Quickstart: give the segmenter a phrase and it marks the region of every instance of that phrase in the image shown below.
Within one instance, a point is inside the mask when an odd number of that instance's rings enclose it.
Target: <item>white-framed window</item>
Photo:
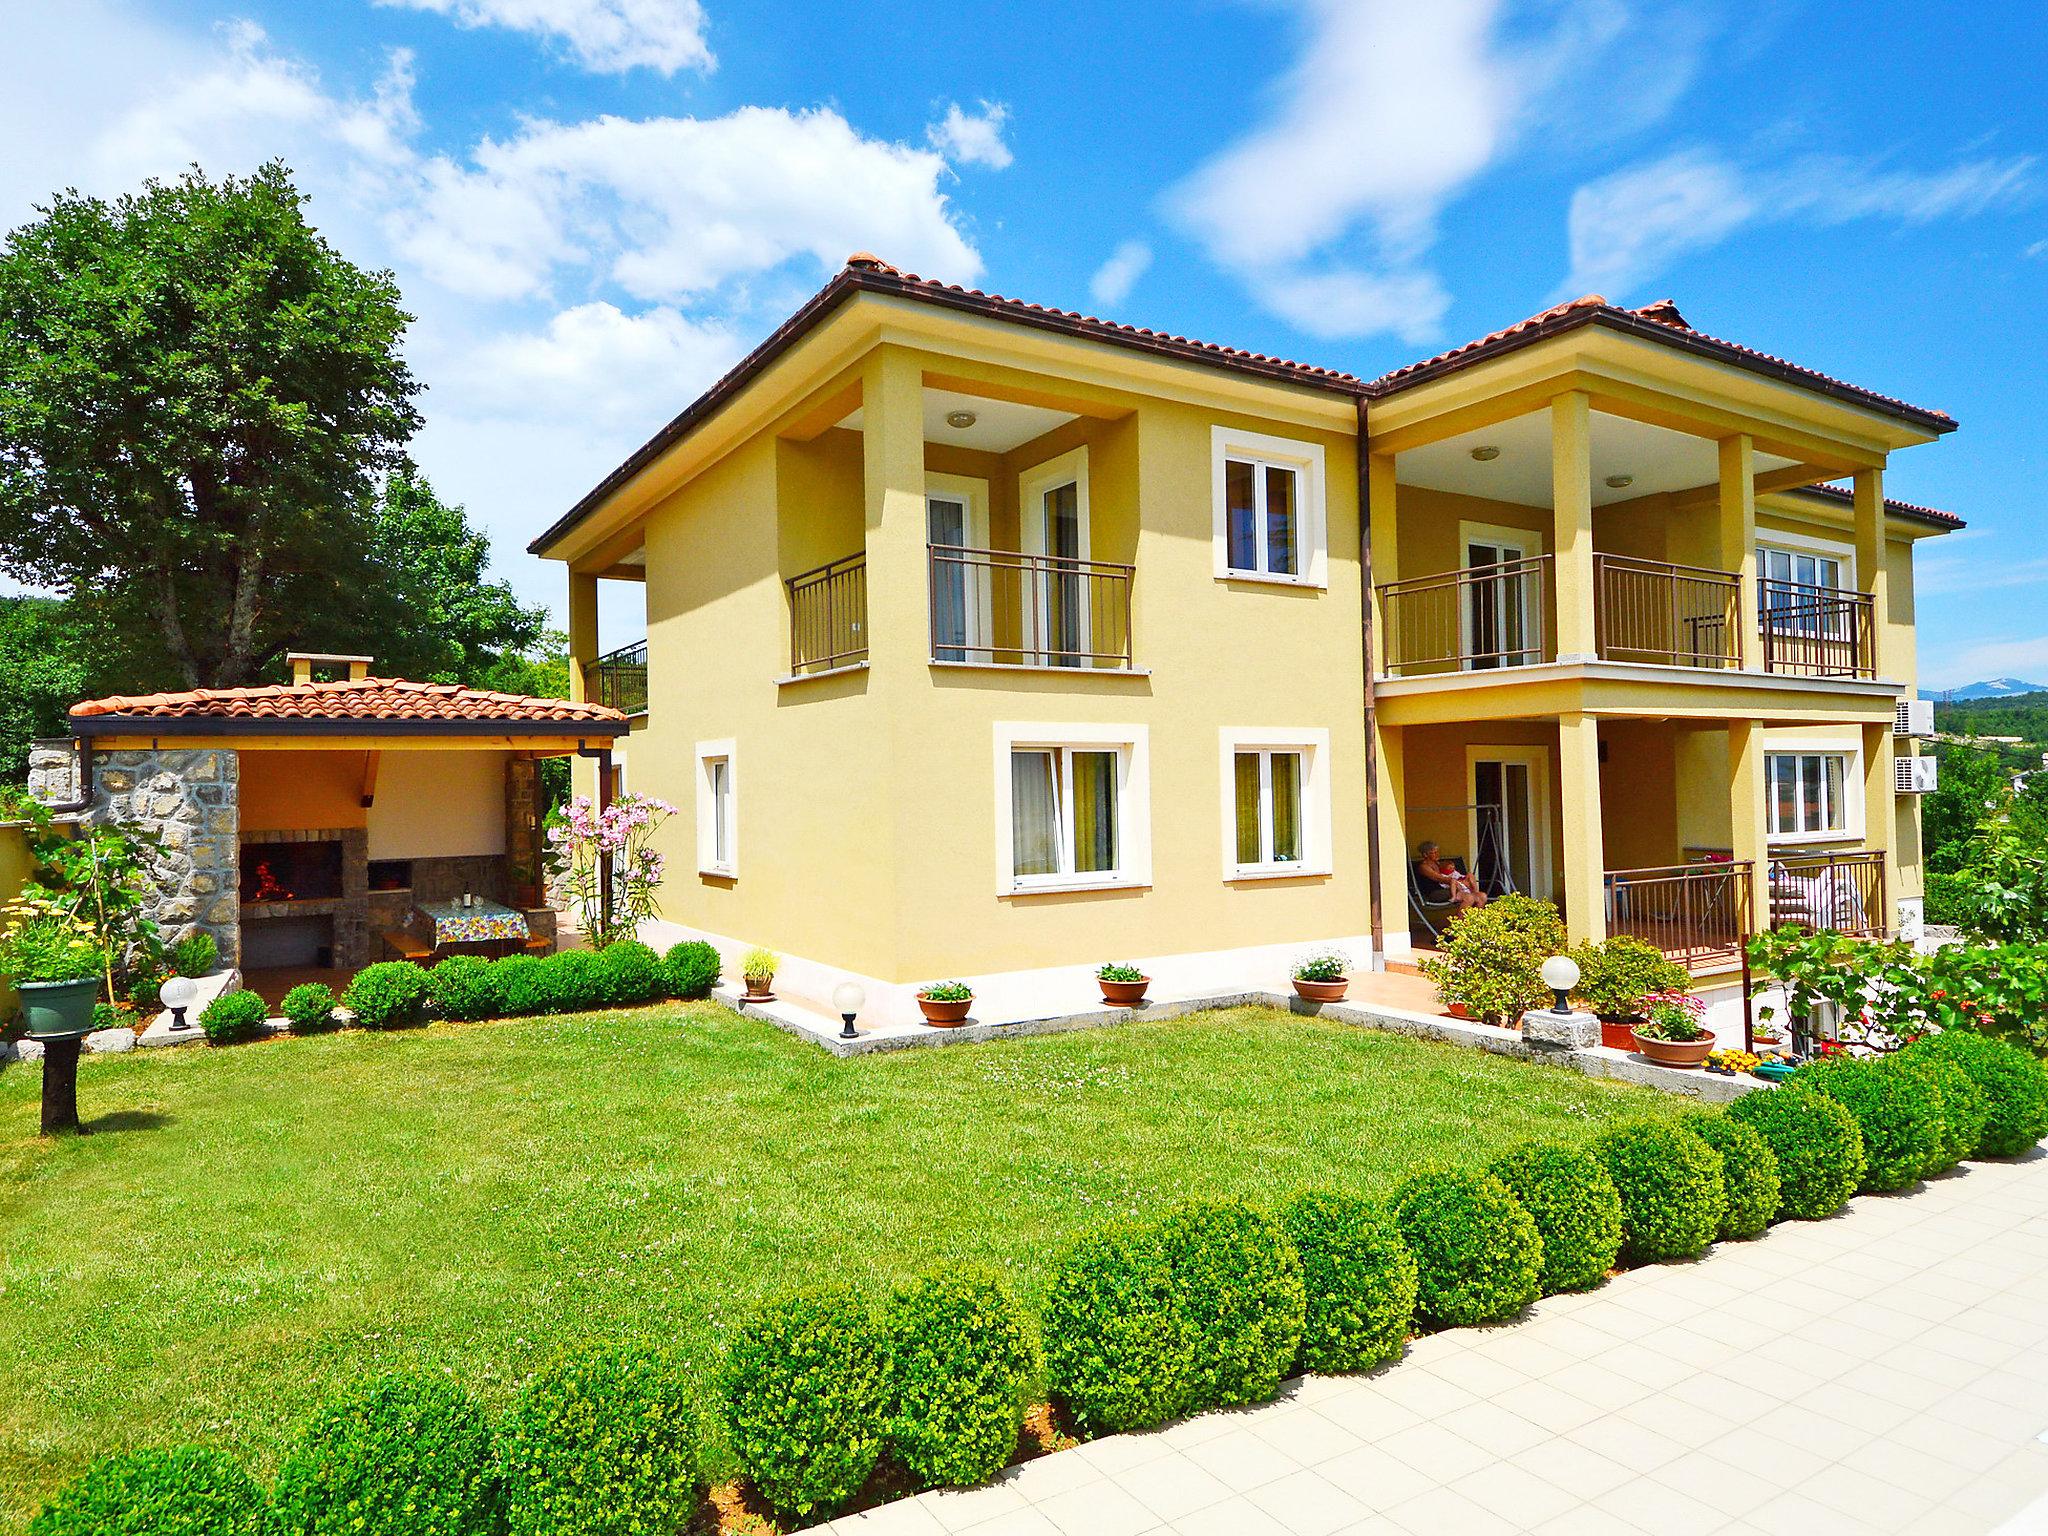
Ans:
[[[1327,729],[1317,728],[1225,728],[1220,733],[1220,764],[1222,784],[1222,862],[1225,881],[1329,874],[1332,868]]]
[[[1861,837],[1863,818],[1860,751],[1817,745],[1769,749],[1764,756],[1768,833],[1773,841],[1830,841]]]
[[[1849,623],[1850,606],[1832,596],[1854,584],[1853,563],[1846,552],[1830,545],[1760,543],[1757,549],[1757,574],[1762,586],[1760,618],[1764,626],[1778,633],[1845,636]]]
[[[733,739],[699,742],[696,749],[698,772],[696,803],[698,863],[700,873],[727,878],[736,877],[738,870],[737,847],[738,839],[736,753]]]
[[[1151,877],[1148,741],[1146,727],[999,722],[994,729],[998,890],[1002,895],[1149,885]]]
[[[1263,581],[1322,587],[1328,585],[1324,452],[1318,444],[1218,426],[1212,428],[1213,536],[1215,575],[1221,579]]]

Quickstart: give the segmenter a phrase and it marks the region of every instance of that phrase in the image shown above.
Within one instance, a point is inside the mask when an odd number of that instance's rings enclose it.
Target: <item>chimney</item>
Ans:
[[[369,668],[374,658],[366,655],[291,652],[286,658],[292,669],[292,682],[294,686],[305,686],[313,681],[313,671],[316,666],[337,667],[345,666],[347,681],[358,681],[367,678]]]

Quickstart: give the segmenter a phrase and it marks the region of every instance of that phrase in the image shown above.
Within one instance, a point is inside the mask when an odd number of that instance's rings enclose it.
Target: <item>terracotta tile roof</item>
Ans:
[[[565,735],[587,727],[592,735],[616,735],[628,729],[625,715],[601,705],[394,679],[362,679],[109,697],[78,703],[69,711],[73,726],[88,733],[134,722],[172,723],[183,733],[222,732],[258,724],[290,730],[335,730],[356,727],[421,734],[474,734],[487,727],[522,726]]]
[[[1913,503],[1887,498],[1885,504],[1887,513],[1926,522],[1945,529],[1959,529],[1966,526],[1965,520],[1954,513]],[[1842,503],[1853,502],[1853,491],[1850,487],[1834,484],[1822,483],[1804,487],[1793,494],[1806,494],[1819,496]]]

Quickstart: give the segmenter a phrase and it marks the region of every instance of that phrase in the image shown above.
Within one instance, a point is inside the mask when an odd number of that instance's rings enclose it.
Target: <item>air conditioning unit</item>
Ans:
[[[1894,736],[1922,738],[1930,737],[1934,734],[1933,701],[1925,699],[1902,699],[1897,701]]]
[[[1903,795],[1922,795],[1934,792],[1938,784],[1938,759],[1928,756],[1899,756],[1894,761],[1896,793]]]

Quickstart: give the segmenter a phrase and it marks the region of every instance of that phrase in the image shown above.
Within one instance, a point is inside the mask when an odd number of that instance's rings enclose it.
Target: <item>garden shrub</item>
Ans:
[[[635,940],[621,940],[605,947],[598,955],[606,974],[605,1000],[615,1005],[634,1005],[652,1001],[663,993],[664,979],[661,961],[652,948]]]
[[[1312,1190],[1296,1196],[1281,1211],[1280,1220],[1302,1268],[1306,1312],[1296,1364],[1299,1369],[1333,1373],[1363,1371],[1401,1354],[1415,1313],[1417,1266],[1387,1214],[1376,1204],[1358,1196]]]
[[[501,1495],[488,1418],[461,1387],[436,1375],[393,1373],[361,1383],[328,1400],[314,1413],[279,1466],[273,1494],[281,1525],[292,1536],[492,1536],[499,1528]]]
[[[1909,1068],[1902,1070],[1888,1059],[1843,1056],[1812,1062],[1800,1069],[1790,1081],[1838,1101],[1856,1118],[1863,1143],[1866,1164],[1857,1188],[1868,1193],[1892,1191],[1912,1185],[1938,1156],[1943,1132],[1938,1093],[1927,1079]]]
[[[331,988],[324,983],[310,982],[292,987],[281,1000],[280,1011],[295,1036],[316,1033],[334,1028],[337,999]]]
[[[1541,1291],[1547,1295],[1585,1289],[1599,1283],[1614,1265],[1622,1240],[1622,1202],[1602,1159],[1583,1147],[1557,1142],[1533,1142],[1511,1151],[1493,1164],[1490,1170],[1528,1211],[1542,1239]]]
[[[684,999],[700,999],[708,996],[720,978],[721,962],[717,948],[706,941],[684,941],[670,947],[663,960],[666,989],[671,996]]]
[[[171,973],[181,977],[194,978],[207,975],[218,963],[218,945],[214,935],[204,930],[196,930],[171,945],[167,959]]]
[[[1983,1138],[1992,1108],[1983,1090],[1952,1054],[1915,1045],[1904,1049],[1894,1058],[1903,1070],[1917,1071],[1927,1079],[1941,1101],[1942,1131],[1938,1154],[1926,1171],[1929,1175],[1942,1172],[1975,1155]]]
[[[1039,1359],[1029,1322],[1007,1285],[994,1272],[969,1266],[921,1278],[896,1293],[882,1317],[888,1443],[897,1460],[921,1487],[982,1483],[1008,1464],[1014,1452]]]
[[[456,954],[439,961],[426,971],[429,1004],[434,1014],[444,1019],[472,1021],[493,1018],[502,1010],[501,983],[496,963],[476,955]]]
[[[1602,1018],[1620,1019],[1638,1016],[1640,1000],[1657,992],[1683,992],[1691,986],[1691,974],[1648,942],[1632,935],[1615,934],[1597,943],[1582,943],[1567,951],[1580,968],[1580,981],[1572,994]]]
[[[1944,1055],[1955,1062],[1972,1078],[1982,1092],[1987,1108],[1986,1127],[1974,1154],[1981,1158],[2015,1157],[2026,1153],[2048,1133],[2048,1068],[2021,1047],[1964,1029],[1947,1029],[1912,1048]]]
[[[1423,960],[1422,970],[1435,984],[1444,1005],[1460,1004],[1474,1020],[1510,1024],[1528,1009],[1549,1005],[1553,996],[1539,975],[1543,961],[1565,949],[1566,933],[1558,908],[1551,903],[1513,893],[1455,915],[1444,929],[1441,955]]]
[[[1224,1407],[1262,1401],[1273,1396],[1295,1357],[1303,1330],[1305,1294],[1300,1264],[1279,1223],[1263,1212],[1237,1202],[1191,1203],[1171,1212],[1160,1225],[1161,1244],[1182,1311],[1194,1332],[1195,1353],[1188,1408]]]
[[[1758,1131],[1776,1158],[1781,1182],[1780,1219],[1817,1220],[1834,1214],[1855,1193],[1863,1174],[1864,1158],[1861,1134],[1854,1117],[1836,1100],[1789,1082],[1775,1089],[1751,1092],[1736,1100],[1724,1113]]]
[[[1084,1434],[1092,1436],[1154,1427],[1180,1414],[1188,1401],[1194,1366],[1195,1332],[1182,1310],[1156,1228],[1110,1225],[1086,1234],[1068,1247],[1050,1271],[1041,1318],[1047,1384]]]
[[[802,1290],[756,1308],[736,1329],[717,1383],[732,1446],[760,1492],[779,1514],[827,1518],[863,1486],[879,1455],[885,1436],[884,1357],[881,1337],[860,1293],[848,1288]]]
[[[498,960],[493,967],[495,984],[498,992],[502,1014],[509,1016],[525,1016],[543,1012],[542,999],[545,985],[544,960],[537,955],[517,954]]]
[[[1701,1110],[1688,1113],[1680,1122],[1721,1156],[1725,1207],[1717,1237],[1726,1240],[1747,1240],[1761,1235],[1778,1214],[1782,1195],[1777,1157],[1756,1128],[1720,1112]]]
[[[244,989],[220,994],[208,1003],[200,1014],[199,1022],[209,1042],[218,1045],[235,1043],[263,1037],[267,1032],[268,1006],[258,993]]]
[[[1691,1131],[1668,1122],[1647,1119],[1619,1124],[1602,1133],[1593,1143],[1620,1195],[1624,1254],[1633,1261],[1654,1262],[1695,1257],[1713,1242],[1725,1212],[1724,1169],[1720,1154]]]
[[[626,1346],[566,1356],[528,1381],[500,1422],[496,1439],[508,1536],[636,1536],[684,1531],[695,1513],[698,1475],[694,1410],[687,1383],[669,1359],[645,1347]]]
[[[543,1013],[565,1013],[591,1011],[606,1007],[610,1000],[611,977],[599,954],[585,950],[569,950],[541,959],[539,973],[544,1004]]]
[[[1517,1314],[1539,1295],[1543,1257],[1541,1236],[1532,1218],[1502,1181],[1490,1174],[1431,1172],[1412,1177],[1397,1189],[1392,1209],[1397,1229],[1418,1265],[1418,1314],[1436,1326],[1455,1327],[1502,1319]]]
[[[220,1452],[190,1445],[171,1449],[143,1449],[102,1457],[58,1493],[28,1525],[29,1536],[277,1536],[278,1529],[265,1491],[239,1464]]]
[[[374,963],[356,975],[344,991],[343,1002],[358,1025],[372,1030],[412,1026],[425,1022],[430,988],[425,971],[407,961]]]

